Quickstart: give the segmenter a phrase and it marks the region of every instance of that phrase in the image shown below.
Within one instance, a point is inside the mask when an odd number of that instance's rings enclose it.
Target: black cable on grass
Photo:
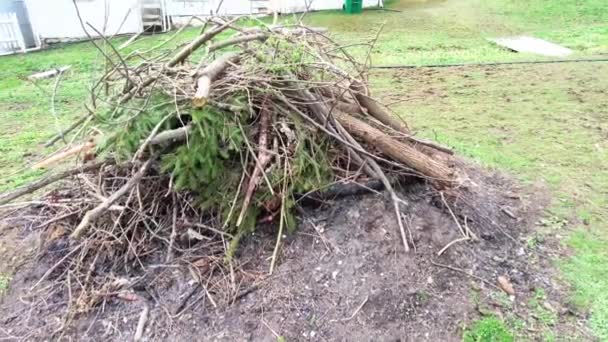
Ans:
[[[525,61],[501,62],[473,63],[440,64],[418,65],[387,65],[371,66],[372,69],[403,69],[426,68],[440,68],[455,67],[478,66],[491,66],[508,65],[531,64],[544,64],[567,63],[604,62],[608,62],[608,58],[598,58],[594,59],[576,59],[554,60]]]

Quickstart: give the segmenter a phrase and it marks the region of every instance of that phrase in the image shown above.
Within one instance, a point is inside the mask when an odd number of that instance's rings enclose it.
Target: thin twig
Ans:
[[[459,242],[471,240],[470,239],[469,237],[463,237],[452,241],[449,243],[438,252],[437,255],[440,256],[446,251],[453,245]]]
[[[119,189],[98,206],[87,212],[80,223],[72,233],[69,238],[76,239],[80,239],[86,232],[91,224],[104,213],[105,213],[114,202],[131,190],[142,179],[149,167],[153,159],[153,158],[147,160],[133,176]]]
[[[498,286],[491,282],[485,279],[480,277],[461,269],[448,265],[438,263],[432,260],[431,259],[431,263],[435,266],[444,268],[457,272],[464,274],[470,277],[478,280],[483,282],[492,287],[500,291],[503,291]]]
[[[342,322],[346,322],[351,320],[355,318],[356,316],[369,300],[369,296],[366,296],[362,303],[358,306],[351,316],[347,318],[341,320]]]
[[[439,192],[441,198],[444,205],[445,205],[453,219],[459,229],[460,232],[463,237],[467,238],[468,236],[460,223],[456,216],[452,210],[450,206],[447,202],[444,196],[443,192]]]
[[[116,162],[113,160],[107,160],[89,165],[84,165],[52,175],[50,175],[13,191],[14,192],[6,193],[0,195],[0,205],[8,203],[18,198],[47,186],[63,179],[79,174],[88,172],[102,168],[105,165],[111,165]]]
[[[143,303],[143,307],[144,306],[140,315],[136,329],[136,331],[134,335],[133,340],[135,342],[141,341],[142,338],[144,333],[145,326],[148,320],[149,312],[149,306],[147,302],[142,299]]]
[[[284,172],[283,177],[283,186],[281,204],[281,210],[279,228],[277,235],[276,243],[273,252],[269,271],[269,275],[272,275],[274,271],[276,262],[278,255],[281,241],[283,237],[283,230],[286,219],[285,204],[287,200],[286,196],[287,186],[287,181],[288,160],[289,159],[285,158]]]

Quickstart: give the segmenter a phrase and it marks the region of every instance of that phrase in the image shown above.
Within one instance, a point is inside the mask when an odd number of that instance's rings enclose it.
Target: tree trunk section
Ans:
[[[220,57],[204,68],[198,75],[199,77],[197,83],[197,90],[192,101],[194,108],[201,108],[205,106],[208,100],[212,87],[212,83],[230,64],[238,61],[239,57],[236,53],[229,53]]]
[[[440,188],[449,187],[453,185],[454,176],[453,171],[446,163],[434,159],[419,151],[412,146],[408,144],[397,141],[381,131],[360,120],[340,111],[335,111],[334,116],[337,121],[344,126],[347,131],[355,137],[364,141],[369,145],[377,148],[385,154],[392,158],[405,164],[423,176],[428,178]]]

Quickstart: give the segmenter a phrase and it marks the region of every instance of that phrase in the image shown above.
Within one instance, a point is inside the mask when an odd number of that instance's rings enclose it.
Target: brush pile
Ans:
[[[433,188],[454,217],[456,199],[460,196],[463,175],[453,161],[449,150],[413,136],[406,124],[370,95],[366,82],[366,64],[358,62],[322,30],[301,25],[240,28],[236,21],[214,18],[196,39],[171,51],[144,58],[136,51],[122,57],[115,48],[104,52],[109,68],[92,89],[88,113],[69,128],[74,143],[38,164],[43,168],[76,155],[80,161],[77,168],[58,173],[0,197],[0,205],[69,176],[70,181],[44,196],[34,207],[41,216],[37,226],[47,229],[46,254],[54,262],[40,281],[51,279],[65,279],[75,295],[72,302],[81,312],[90,308],[125,285],[124,275],[146,273],[150,265],[180,261],[195,266],[200,273],[209,275],[232,258],[240,239],[262,222],[275,222],[279,232],[270,272],[274,268],[281,235],[295,227],[294,212],[300,199],[337,184],[379,182],[390,196],[395,211],[395,229],[399,230],[404,248],[409,251],[411,244],[400,208],[402,201],[393,187],[406,177],[421,179]],[[460,226],[464,239],[474,238],[474,234],[466,225]]]

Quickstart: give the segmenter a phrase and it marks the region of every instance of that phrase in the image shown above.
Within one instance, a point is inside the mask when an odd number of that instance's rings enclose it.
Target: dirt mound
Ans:
[[[52,297],[36,300],[48,287],[59,286],[50,277],[29,291],[57,260],[44,259],[32,261],[18,272],[9,291],[2,301],[3,318],[0,322],[0,333],[3,338],[28,340],[52,337],[76,338],[83,340],[127,340],[137,334],[138,322],[143,322],[142,336],[148,340],[162,340],[170,337],[177,340],[244,341],[270,341],[283,337],[287,340],[369,341],[424,340],[458,340],[467,324],[481,315],[499,314],[506,308],[525,318],[528,309],[521,305],[538,289],[554,289],[547,296],[554,304],[560,296],[559,287],[552,283],[549,261],[543,257],[542,246],[530,248],[522,242],[546,201],[542,191],[523,191],[514,188],[511,182],[496,174],[485,178],[479,171],[475,183],[492,190],[471,206],[487,206],[494,215],[488,219],[500,223],[495,230],[482,230],[472,221],[469,227],[479,235],[478,241],[453,243],[461,236],[458,225],[435,192],[419,181],[401,188],[405,217],[416,251],[408,254],[404,253],[394,221],[391,198],[381,193],[328,201],[316,208],[307,207],[298,219],[298,230],[285,236],[277,270],[272,276],[266,277],[269,259],[273,252],[276,226],[259,227],[255,234],[247,236],[232,268],[217,268],[207,282],[201,283],[197,273],[212,265],[215,260],[203,251],[195,262],[166,264],[161,260],[150,262],[164,251],[150,251],[145,272],[115,276],[132,284],[132,290],[101,294],[102,299],[92,312],[83,313],[67,312],[73,294],[57,292]],[[504,276],[513,287],[516,294],[510,299],[497,285],[498,276]]]

